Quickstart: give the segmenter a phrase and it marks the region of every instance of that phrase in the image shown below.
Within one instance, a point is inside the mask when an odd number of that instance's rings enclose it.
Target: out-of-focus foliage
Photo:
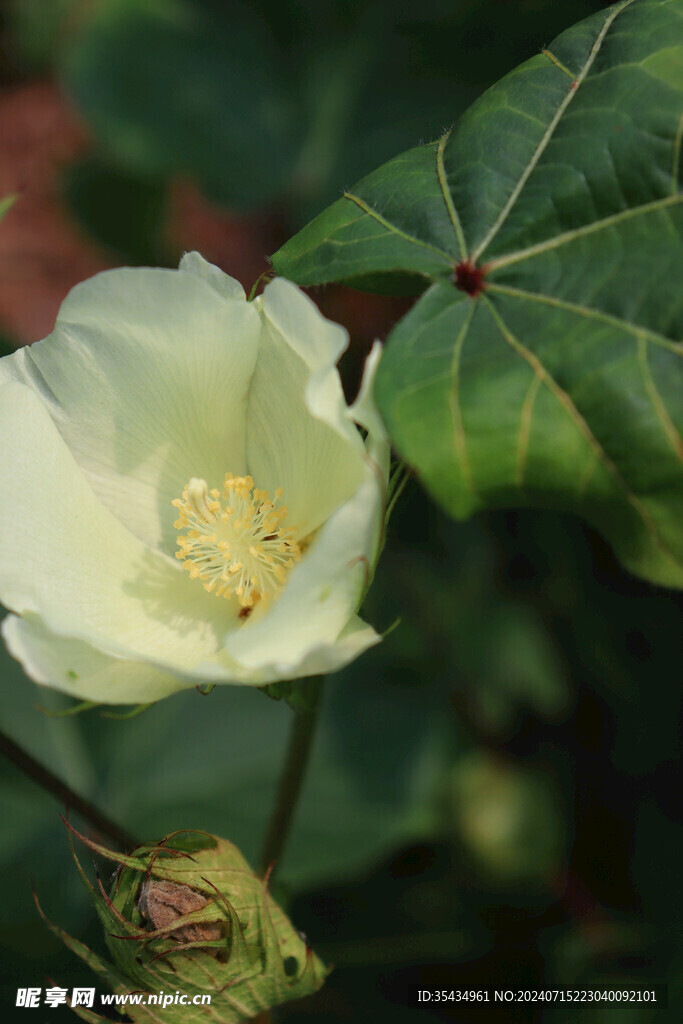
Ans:
[[[437,137],[493,78],[545,43],[556,31],[600,5],[590,0],[565,0],[551,4],[530,0],[514,3],[474,0],[391,3],[386,0],[362,0],[358,3],[266,0],[256,6],[248,0],[59,0],[45,17],[41,0],[13,0],[10,10],[17,59],[27,67],[53,66],[96,137],[100,160],[142,180],[166,180],[176,173],[192,175],[209,195],[230,207],[274,205],[284,212],[290,229],[301,224],[365,171],[401,149]]]
[[[130,170],[153,178],[176,172],[190,173],[200,179],[210,198],[262,206],[279,193],[291,175],[297,139],[294,106],[287,95],[288,85],[281,59],[266,28],[247,5],[225,5],[215,10],[180,0],[156,0],[142,4],[135,0],[95,3],[75,35],[62,63],[66,86],[104,144],[105,151]]]
[[[164,188],[159,182],[138,180],[122,171],[96,159],[87,158],[67,168],[63,180],[64,194],[77,220],[86,227],[97,241],[121,254],[133,254],[136,262],[153,265],[157,262],[166,200]],[[126,216],[121,216],[121,210],[126,210]]]
[[[83,6],[81,0],[50,0],[49,4],[40,0],[8,0],[6,7],[6,14],[12,34],[11,57],[17,66],[39,73],[48,69],[59,53],[64,33],[73,15]]]
[[[453,810],[457,831],[465,847],[482,869],[490,874],[493,882],[504,885],[522,884],[540,880],[546,884],[563,865],[563,829],[561,796],[549,770],[529,769],[479,751],[459,760],[453,772]]]

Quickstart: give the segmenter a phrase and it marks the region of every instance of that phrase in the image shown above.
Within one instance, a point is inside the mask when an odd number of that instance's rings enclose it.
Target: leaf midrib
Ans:
[[[608,14],[592,46],[587,59],[550,122],[544,134],[495,222],[472,253],[472,260],[476,263],[501,229],[553,136],[556,129],[569,105],[579,90],[580,86],[586,78],[602,46],[604,39],[618,16],[636,0],[624,0],[620,7]]]

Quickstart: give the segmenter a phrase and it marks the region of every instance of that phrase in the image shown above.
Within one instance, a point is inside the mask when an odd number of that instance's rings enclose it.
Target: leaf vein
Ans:
[[[453,257],[443,250],[425,241],[403,231],[382,216],[379,212],[375,210],[359,196],[349,192],[345,192],[343,197],[353,202],[372,218],[376,220],[389,231],[409,242],[422,247],[438,255],[447,262],[449,266],[453,264]]]
[[[493,304],[485,298],[486,303],[497,326],[506,342],[528,363],[565,410],[567,414],[594,452],[596,456],[638,515],[654,543],[675,565],[683,567],[683,564],[664,542],[660,534],[656,523],[647,508],[641,500],[630,488],[594,434],[585,418],[576,406],[568,392],[564,390],[547,370],[537,355],[529,349],[512,334]]]
[[[456,237],[459,249],[461,261],[467,260],[467,247],[461,223],[448,186],[444,163],[444,150],[451,133],[450,129],[441,138],[437,150],[437,174],[444,200]]]
[[[467,448],[467,444],[459,392],[460,359],[463,345],[471,324],[476,307],[476,303],[471,303],[469,311],[456,339],[451,365],[450,374],[449,405],[452,425],[454,446],[462,469],[463,478],[470,493],[475,494],[475,490]]]
[[[579,87],[586,78],[602,46],[604,39],[615,20],[635,0],[625,0],[620,6],[608,14],[595,40],[584,66],[572,83],[565,97],[558,107],[527,165],[495,222],[472,254],[472,260],[476,263],[498,232],[506,220],[549,143],[565,111],[578,91]]]
[[[500,257],[495,257],[486,264],[488,272],[516,263],[570,243],[575,240],[612,226],[626,220],[664,208],[676,205],[683,201],[683,195],[673,194],[639,206],[620,211],[585,226],[565,232],[550,239],[514,253],[504,255]]]
[[[683,439],[677,429],[656,386],[648,360],[647,349],[648,338],[642,333],[638,339],[638,357],[644,385],[655,411],[669,442],[680,461],[683,462]]]
[[[678,356],[683,356],[683,343],[675,341],[659,333],[642,326],[634,324],[617,316],[598,310],[542,293],[532,292],[510,286],[500,285],[490,281],[487,285],[487,291],[563,309],[581,316],[603,322],[637,336],[645,335],[651,342],[671,351]]]

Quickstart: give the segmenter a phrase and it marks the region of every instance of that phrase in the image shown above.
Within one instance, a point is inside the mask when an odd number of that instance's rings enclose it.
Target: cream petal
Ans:
[[[258,486],[271,492],[282,486],[289,513],[286,524],[295,526],[300,537],[304,537],[317,528],[360,487],[365,470],[363,444],[357,429],[346,416],[347,409],[336,364],[349,341],[344,329],[326,320],[311,301],[291,283],[278,278],[268,285],[259,303],[264,314],[264,328],[248,402],[247,459],[250,472]]]
[[[38,614],[51,632],[88,642],[104,652],[122,657],[155,660],[182,670],[213,656],[230,624],[228,603],[218,601],[184,573],[179,564],[148,548],[134,536],[99,501],[33,389],[12,382],[0,387],[0,534],[3,538],[3,554],[0,564],[0,600],[13,612]]]
[[[390,463],[390,445],[387,432],[374,400],[374,383],[382,352],[382,344],[376,341],[367,357],[360,389],[356,400],[347,410],[347,417],[367,430],[366,447],[369,457],[373,460],[384,477],[388,478]]]
[[[355,614],[374,564],[382,521],[382,488],[374,472],[366,466],[366,478],[357,492],[328,519],[308,550],[292,570],[284,590],[278,600],[260,616],[226,637],[224,649],[228,656],[247,670],[275,670],[278,679],[301,674],[298,667],[317,649],[336,644]]]
[[[311,647],[299,660],[278,660],[262,667],[258,672],[261,683],[295,679],[316,675],[326,675],[340,670],[369,648],[380,642],[381,638],[374,629],[355,615],[351,621],[335,641]]]
[[[310,379],[307,384],[306,401],[312,414],[318,419],[326,423],[342,438],[358,450],[358,434],[348,421],[346,403],[336,365],[348,346],[348,333],[342,326],[326,319],[311,299],[294,284],[282,278],[276,278],[268,284],[261,298],[264,316],[287,346],[301,358],[307,368]]]
[[[181,272],[189,273],[204,281],[218,293],[221,297],[230,301],[246,302],[246,296],[243,286],[236,280],[225,273],[216,266],[208,262],[196,251],[184,253],[180,261],[179,268]]]
[[[187,255],[178,271],[140,268],[106,271],[73,288],[61,307],[54,332],[45,340],[0,361],[0,382],[12,378],[28,384],[39,394],[98,497],[137,537],[172,554],[175,548],[174,511],[170,504],[191,477],[203,477],[212,487],[220,485],[226,472],[246,472],[245,440],[247,397],[257,355],[261,326],[260,312],[245,300],[241,286],[194,254]]]
[[[83,641],[55,635],[47,628],[39,617],[8,615],[0,626],[8,650],[21,664],[28,676],[39,684],[46,685],[76,699],[92,701],[99,704],[123,705],[152,703],[182,690],[192,688],[199,683],[261,685],[281,680],[328,673],[341,669],[381,639],[374,630],[355,617],[336,642],[312,648],[298,665],[266,665],[248,672],[220,655],[198,667],[196,672],[177,675],[153,663],[108,655]]]
[[[127,704],[150,703],[193,685],[147,663],[110,656],[81,641],[56,636],[47,629],[38,617],[30,616],[22,618],[9,614],[2,623],[2,633],[10,653],[20,662],[28,675],[37,682],[59,690],[75,698],[109,704]]]

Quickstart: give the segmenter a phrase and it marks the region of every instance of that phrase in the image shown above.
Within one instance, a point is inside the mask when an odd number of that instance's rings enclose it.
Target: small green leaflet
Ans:
[[[16,199],[16,194],[12,193],[0,198],[0,220],[2,219],[14,203]]]
[[[531,506],[575,511],[602,531],[629,570],[666,586],[683,586],[683,214],[681,203],[683,116],[683,0],[624,0],[574,26],[487,91],[443,139],[406,152],[370,174],[287,243],[273,258],[274,270],[304,285],[337,280],[371,290],[425,292],[391,334],[378,373],[376,397],[396,447],[438,501],[458,519],[488,507]]]

